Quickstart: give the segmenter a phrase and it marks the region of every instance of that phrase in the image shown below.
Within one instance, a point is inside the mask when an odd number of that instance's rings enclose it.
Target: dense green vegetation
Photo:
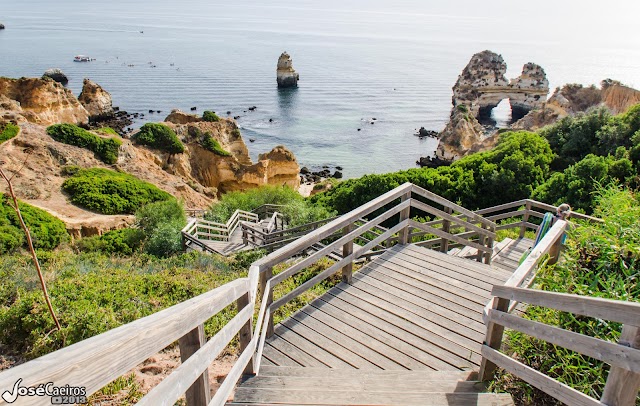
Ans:
[[[554,266],[547,266],[538,271],[535,289],[622,300],[640,301],[640,202],[632,192],[611,187],[599,193],[596,202],[595,215],[606,220],[602,225],[586,224],[576,228],[570,233],[563,260]],[[609,367],[604,363],[517,332],[508,331],[506,345],[509,352],[522,362],[564,383],[597,399],[601,396]],[[621,329],[620,324],[533,306],[526,309],[525,318],[556,326],[575,332],[611,341],[619,337]],[[495,383],[496,388],[510,391],[524,405],[556,404],[547,396],[509,375],[502,372]]]
[[[70,195],[70,200],[75,204],[103,214],[132,214],[139,208],[151,202],[169,200],[172,196],[153,185],[143,181],[129,174],[100,168],[80,169],[62,184],[62,189]]]
[[[61,243],[70,240],[65,225],[62,221],[43,210],[19,201],[19,206],[23,218],[30,231],[34,247],[49,250],[58,247]],[[12,207],[13,203],[9,196],[0,193],[0,254],[5,254],[13,251],[21,247],[26,247],[27,241],[20,224],[19,219]]]
[[[402,184],[406,182],[413,183],[470,209],[477,209],[530,197],[534,189],[544,182],[549,174],[549,165],[553,158],[549,145],[544,138],[537,134],[528,132],[509,132],[503,134],[495,149],[465,157],[446,167],[414,169],[381,175],[366,175],[357,179],[350,179],[325,192],[314,196],[311,201],[328,209],[345,213]]]
[[[216,122],[220,121],[220,118],[215,112],[206,110],[208,111],[206,111],[203,112],[203,120],[207,122]]]
[[[222,148],[218,141],[213,138],[210,133],[205,133],[201,142],[201,145],[206,149],[218,155],[223,156],[231,156],[231,154]]]
[[[119,138],[102,138],[84,129],[72,124],[56,124],[47,127],[47,134],[57,141],[71,145],[87,149],[93,152],[102,161],[108,164],[113,164],[117,162],[118,156],[118,150],[122,143]]]
[[[290,226],[295,226],[331,217],[336,213],[323,207],[311,204],[310,201],[306,200],[296,191],[289,187],[277,186],[262,186],[262,187],[241,192],[237,191],[224,194],[219,202],[214,203],[205,217],[209,220],[224,223],[230,218],[234,211],[238,209],[246,211],[251,211],[265,204],[279,205],[284,206],[277,210],[284,214],[286,220]]]
[[[110,127],[102,127],[95,131],[108,135],[113,135],[117,136],[118,134],[115,130]]]
[[[0,143],[2,143],[17,136],[20,130],[18,126],[11,123],[0,123]]]
[[[138,133],[134,135],[133,139],[138,144],[151,146],[153,148],[168,152],[172,154],[183,153],[185,149],[183,144],[178,138],[175,132],[166,125],[157,123],[148,123],[143,125]]]

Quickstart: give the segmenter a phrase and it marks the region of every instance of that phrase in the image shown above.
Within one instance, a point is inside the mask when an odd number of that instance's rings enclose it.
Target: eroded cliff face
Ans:
[[[29,122],[43,125],[47,125],[64,122],[71,123],[88,123],[89,114],[70,90],[51,79],[29,78],[15,79],[0,77],[0,117],[15,122]]]
[[[471,153],[492,148],[497,139],[495,129],[485,129],[477,119],[490,116],[491,111],[504,99],[509,99],[512,107],[512,116],[520,117],[535,109],[541,108],[545,104],[549,88],[549,84],[543,68],[533,63],[525,64],[520,76],[508,82],[505,76],[507,66],[501,55],[487,50],[474,55],[462,72],[453,88],[452,109],[450,121],[440,135],[440,140],[436,152],[436,157],[442,160],[451,161]]]
[[[98,84],[86,78],[83,80],[83,87],[80,95],[77,100],[84,106],[92,120],[98,120],[110,117],[114,114],[111,95]]]

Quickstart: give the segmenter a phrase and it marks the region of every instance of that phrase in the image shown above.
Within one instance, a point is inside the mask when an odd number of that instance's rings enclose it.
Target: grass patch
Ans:
[[[140,128],[140,130],[133,138],[137,144],[146,145],[172,154],[183,153],[185,149],[183,144],[178,138],[176,134],[172,129],[165,125],[157,123],[147,123]]]
[[[18,126],[11,123],[0,123],[0,143],[2,143],[13,138],[18,135],[20,129]]]
[[[90,150],[102,161],[108,164],[113,164],[117,162],[119,148],[123,142],[118,138],[112,138],[104,139],[84,129],[72,124],[57,124],[47,127],[47,134],[51,136],[56,141]]]
[[[205,133],[202,142],[201,140],[201,145],[206,149],[218,155],[223,156],[231,156],[231,154],[222,148],[218,141],[213,138],[210,133]]]
[[[221,120],[220,118],[215,112],[211,111],[204,111],[202,116],[204,121],[209,122],[218,122]]]
[[[103,127],[96,130],[98,132],[107,135],[111,135],[118,136],[118,134],[115,130],[110,127]]]
[[[141,180],[129,174],[100,168],[92,168],[90,169],[81,169],[63,183],[62,189],[70,195],[70,199],[73,203],[99,213],[106,214],[133,214],[139,208],[149,203],[168,200],[174,197],[149,183]]]

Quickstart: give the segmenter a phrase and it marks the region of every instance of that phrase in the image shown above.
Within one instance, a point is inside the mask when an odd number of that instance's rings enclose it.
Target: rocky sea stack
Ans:
[[[0,30],[4,30],[5,29],[5,25],[1,23],[0,24]]]
[[[279,88],[297,87],[297,83],[299,79],[299,74],[295,70],[292,65],[292,60],[289,54],[285,50],[280,56],[278,60],[277,69],[277,83]]]
[[[114,110],[112,104],[112,96],[98,84],[86,78],[83,80],[83,87],[80,95],[78,98],[79,102],[83,105],[89,114],[90,121],[100,121],[112,117],[114,114]]]
[[[49,78],[55,81],[64,85],[66,85],[69,81],[67,76],[63,73],[63,71],[57,68],[53,68],[46,70],[43,75],[42,78],[43,79]]]

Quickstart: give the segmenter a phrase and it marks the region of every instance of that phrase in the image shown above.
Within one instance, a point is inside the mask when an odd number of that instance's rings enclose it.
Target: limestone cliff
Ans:
[[[477,119],[490,116],[492,110],[504,99],[510,99],[513,117],[521,117],[530,111],[545,105],[549,84],[544,71],[539,65],[532,63],[525,64],[519,77],[508,81],[505,76],[507,66],[501,55],[487,50],[474,55],[462,72],[453,88],[452,110],[449,122],[441,133],[436,155],[438,159],[449,161],[458,159],[466,154],[491,148],[495,143],[495,129],[484,129]]]
[[[98,84],[86,78],[83,80],[83,87],[80,95],[77,100],[84,106],[92,120],[99,120],[113,116],[114,112],[111,95]]]
[[[292,60],[288,53],[285,50],[280,56],[278,60],[277,67],[277,83],[279,88],[297,87],[297,83],[299,79],[299,74],[295,70],[292,65]]]
[[[60,84],[50,79],[30,78],[15,79],[0,77],[0,117],[16,122],[26,121],[37,124],[46,125],[63,122],[74,123],[88,123],[88,112],[78,101],[71,91]]]

